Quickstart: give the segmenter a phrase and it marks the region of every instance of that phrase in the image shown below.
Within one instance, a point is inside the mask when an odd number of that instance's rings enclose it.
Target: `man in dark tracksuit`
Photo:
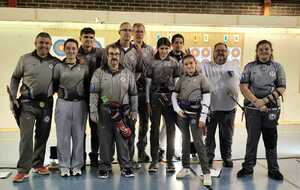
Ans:
[[[131,43],[132,27],[130,23],[126,22],[125,22],[120,25],[120,26],[119,32],[120,38],[117,42],[113,43],[121,50],[121,58],[120,62],[122,63],[124,67],[128,69],[134,74],[135,74],[135,79],[137,80],[139,75],[143,70],[142,60],[142,56],[141,52],[138,52],[137,46]],[[140,164],[136,163],[133,159],[135,151],[135,127],[136,121],[128,119],[127,123],[130,127],[132,131],[132,133],[131,137],[128,141],[129,150],[130,154],[130,160],[134,166],[134,168],[141,168]]]
[[[90,91],[90,114],[92,120],[99,123],[98,128],[98,133],[100,141],[100,164],[98,174],[98,178],[108,178],[112,169],[111,166],[111,156],[113,152],[112,145],[116,143],[118,155],[118,159],[123,177],[134,177],[130,160],[128,142],[122,135],[122,130],[115,125],[113,121],[111,102],[115,101],[122,105],[129,105],[129,115],[123,113],[119,113],[125,117],[121,119],[125,124],[124,120],[128,118],[136,121],[138,105],[136,84],[134,74],[129,70],[120,64],[121,50],[114,44],[107,46],[107,64],[95,71],[91,82]]]
[[[10,86],[11,92],[14,100],[13,104],[21,109],[20,120],[20,136],[19,151],[20,157],[17,166],[18,173],[14,178],[14,182],[21,182],[28,177],[31,168],[33,167],[35,172],[39,174],[50,174],[47,168],[43,166],[46,146],[50,131],[52,114],[53,100],[53,87],[52,82],[53,68],[60,61],[48,53],[52,44],[50,34],[42,32],[36,36],[35,43],[36,50],[31,53],[26,54],[21,57],[12,75]],[[16,101],[17,91],[22,78],[22,84],[20,90],[21,98],[20,96],[20,101]],[[33,137],[34,125],[35,127],[35,143],[33,149]]]
[[[149,162],[150,158],[149,157],[145,151],[145,148],[147,144],[147,135],[149,120],[149,115],[147,111],[145,91],[146,82],[145,81],[145,71],[151,60],[154,54],[154,49],[143,41],[145,30],[145,26],[141,23],[135,23],[133,26],[133,42],[134,46],[137,51],[138,54],[141,54],[142,58],[143,67],[143,71],[142,72],[138,74],[138,77],[136,83],[137,83],[138,95],[138,101],[139,123],[139,127],[137,147],[138,149],[138,162],[140,163],[145,162]]]
[[[80,33],[80,37],[81,45],[78,52],[78,58],[79,58],[81,62],[83,62],[88,65],[89,69],[89,81],[90,81],[95,70],[100,67],[103,63],[104,49],[102,48],[96,48],[94,47],[95,37],[95,31],[91,28],[83,28]],[[97,133],[97,124],[93,122],[89,119],[89,124],[91,131],[91,151],[89,154],[90,161],[91,166],[96,167],[98,166],[99,139]],[[84,162],[86,159],[86,152],[84,155]],[[84,147],[84,153],[85,151],[85,145]]]
[[[210,165],[212,165],[215,154],[215,136],[217,125],[219,128],[220,150],[224,168],[225,167],[233,167],[233,163],[231,159],[231,153],[232,139],[234,131],[234,124],[236,109],[236,103],[233,99],[237,100],[238,96],[238,88],[240,76],[240,69],[238,65],[227,62],[228,49],[226,44],[222,43],[217,43],[214,48],[213,59],[214,57],[214,62],[206,63],[202,64],[202,71],[208,79],[211,87],[211,101],[210,108],[211,110],[210,119],[207,126],[207,133],[206,144],[209,162]]]

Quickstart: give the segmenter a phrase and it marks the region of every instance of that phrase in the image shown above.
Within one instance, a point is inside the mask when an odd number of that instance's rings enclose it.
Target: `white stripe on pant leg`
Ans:
[[[70,150],[71,146],[71,120],[70,120],[72,112],[69,111],[72,109],[70,102],[58,98],[56,104],[55,113],[56,133],[57,137],[58,157],[60,167],[65,167],[70,168],[70,162],[71,154]]]

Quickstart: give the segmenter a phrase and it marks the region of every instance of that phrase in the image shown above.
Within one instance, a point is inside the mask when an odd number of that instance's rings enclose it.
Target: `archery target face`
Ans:
[[[240,64],[241,58],[241,48],[239,47],[229,47],[228,50],[229,51],[228,54],[227,62],[235,64]]]
[[[211,61],[211,48],[209,47],[191,47],[190,50],[191,54],[195,57],[198,62],[202,63],[206,63]]]

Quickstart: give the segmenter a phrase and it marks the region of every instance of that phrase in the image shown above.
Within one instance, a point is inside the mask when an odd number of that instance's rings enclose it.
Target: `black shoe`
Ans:
[[[97,178],[104,179],[105,179],[109,178],[110,174],[110,172],[106,170],[98,170],[98,173]]]
[[[170,161],[167,165],[166,172],[171,173],[177,172],[176,171],[174,164],[171,162]]]
[[[149,167],[148,172],[153,173],[157,172],[158,168],[158,164],[156,163],[151,163]]]
[[[130,168],[124,168],[121,173],[121,175],[127,178],[130,178],[135,177],[135,174],[134,174],[132,169]]]
[[[224,160],[223,163],[223,167],[232,168],[233,167],[233,163],[231,159],[226,159],[228,160]]]
[[[244,168],[242,168],[242,169],[238,171],[237,176],[238,178],[248,176],[248,175],[252,175],[253,174],[253,170],[251,171],[247,170]]]
[[[278,171],[269,172],[271,171],[268,172],[268,177],[275,180],[279,180],[279,181],[283,180],[284,177],[283,176],[280,171],[276,170]]]
[[[159,162],[163,161],[164,156],[165,152],[165,150],[161,149],[159,149]]]

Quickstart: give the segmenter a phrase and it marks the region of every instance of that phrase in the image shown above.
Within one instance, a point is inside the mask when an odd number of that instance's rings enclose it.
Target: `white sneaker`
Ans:
[[[212,184],[212,179],[210,174],[204,174],[203,185],[206,186],[211,186]]]
[[[189,177],[193,175],[193,173],[190,168],[183,168],[176,174],[176,178],[179,179],[181,179],[187,177]]]
[[[75,176],[81,176],[82,174],[82,172],[80,168],[73,168],[72,171],[72,175]]]
[[[69,177],[70,176],[70,172],[69,168],[60,168],[60,173],[61,177]]]

